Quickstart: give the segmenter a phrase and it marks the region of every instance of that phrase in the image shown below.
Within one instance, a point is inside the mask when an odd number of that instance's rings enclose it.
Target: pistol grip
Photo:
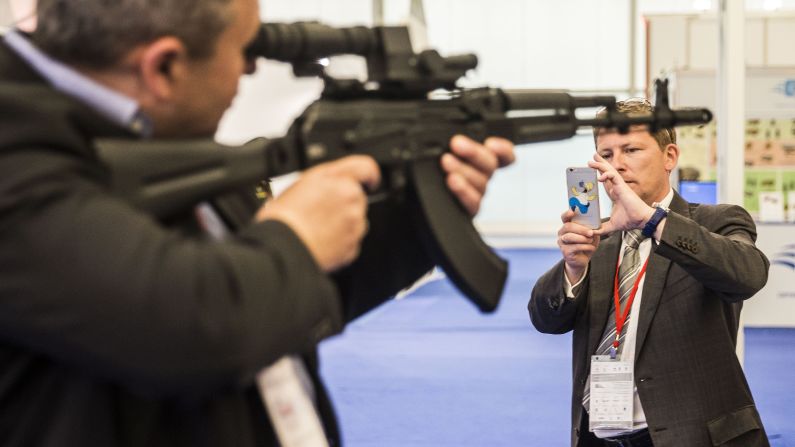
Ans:
[[[465,295],[483,312],[493,312],[499,303],[507,275],[507,262],[498,256],[486,245],[473,225],[470,217],[446,186],[445,175],[438,163],[438,159],[426,159],[410,164],[409,189],[415,200],[411,200],[415,221],[418,225],[420,236],[426,249],[433,261],[442,267],[448,276],[461,292]]]

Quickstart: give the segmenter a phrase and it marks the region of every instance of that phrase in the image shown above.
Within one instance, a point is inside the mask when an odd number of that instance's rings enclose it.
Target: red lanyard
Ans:
[[[645,262],[635,281],[629,297],[626,302],[626,303],[623,313],[620,308],[619,283],[619,273],[620,261],[617,262],[616,272],[614,282],[614,298],[615,310],[616,332],[616,337],[613,343],[613,347],[616,351],[619,345],[619,338],[635,297],[640,282],[645,273],[649,260],[648,256]]]

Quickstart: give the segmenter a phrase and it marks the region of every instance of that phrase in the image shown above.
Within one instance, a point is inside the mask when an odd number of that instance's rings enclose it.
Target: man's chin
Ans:
[[[638,184],[630,181],[631,182],[627,182],[628,185],[632,191],[633,191],[645,202],[647,198],[646,197],[644,193]]]

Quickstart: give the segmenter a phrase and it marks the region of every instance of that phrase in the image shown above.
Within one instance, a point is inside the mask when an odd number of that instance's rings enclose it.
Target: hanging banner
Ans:
[[[743,311],[745,326],[750,327],[795,327],[795,232],[792,225],[784,224],[757,224],[758,235],[757,246],[763,251],[770,261],[769,277],[766,286],[752,298],[746,302]]]

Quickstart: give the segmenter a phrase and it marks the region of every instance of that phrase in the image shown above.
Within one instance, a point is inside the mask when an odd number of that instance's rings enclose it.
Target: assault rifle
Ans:
[[[310,22],[291,24],[263,24],[257,37],[246,53],[251,57],[263,57],[291,63],[296,76],[321,76],[325,85],[321,98],[309,106],[294,122],[285,137],[271,140],[258,139],[239,147],[230,148],[208,141],[162,142],[103,141],[98,144],[101,158],[110,166],[115,190],[138,206],[160,217],[166,217],[221,193],[352,154],[368,154],[380,165],[384,179],[381,194],[398,194],[410,207],[427,253],[445,271],[455,285],[483,312],[493,311],[499,302],[507,274],[507,264],[484,243],[466,212],[448,190],[438,161],[454,134],[464,134],[480,142],[488,136],[500,136],[519,144],[568,139],[582,126],[608,127],[625,132],[633,125],[648,125],[652,131],[658,128],[710,122],[711,114],[707,109],[672,110],[668,103],[667,82],[657,81],[654,115],[629,115],[617,112],[614,96],[575,96],[559,91],[511,91],[494,88],[459,89],[455,83],[478,63],[475,55],[443,57],[435,50],[413,52],[407,27],[363,27],[335,28]],[[342,54],[362,55],[367,61],[368,81],[336,79],[327,74],[319,59]],[[606,114],[582,120],[574,113],[580,108],[604,107]]]

